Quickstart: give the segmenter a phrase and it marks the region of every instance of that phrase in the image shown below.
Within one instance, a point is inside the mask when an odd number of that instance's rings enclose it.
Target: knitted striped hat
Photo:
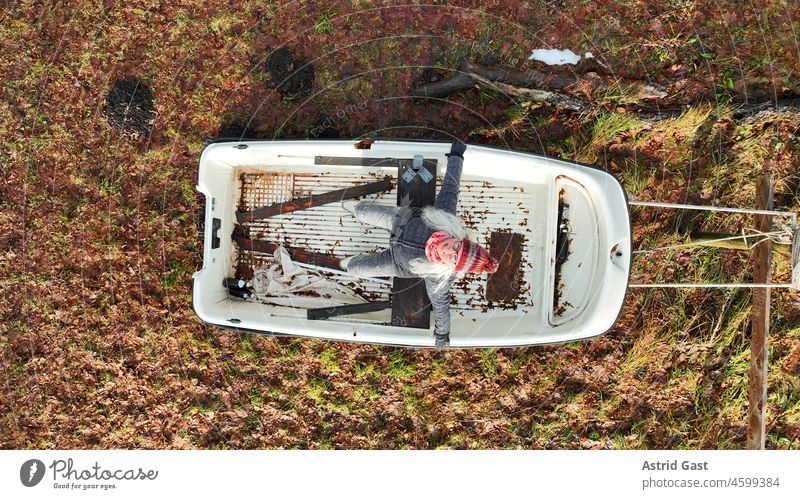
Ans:
[[[483,272],[492,273],[496,272],[499,264],[497,260],[490,256],[489,252],[479,245],[465,238],[461,242],[456,260],[455,270],[458,271],[477,273]],[[437,263],[442,261],[437,251],[437,247],[441,244],[447,242],[454,243],[455,239],[451,235],[444,231],[436,231],[428,240],[425,245],[425,251],[426,255],[431,262]],[[455,246],[453,243],[449,246]]]
[[[497,271],[499,264],[495,258],[491,257],[488,251],[478,244],[464,238],[458,262],[456,266],[456,270],[472,273],[479,273],[484,272],[489,273],[493,273]]]

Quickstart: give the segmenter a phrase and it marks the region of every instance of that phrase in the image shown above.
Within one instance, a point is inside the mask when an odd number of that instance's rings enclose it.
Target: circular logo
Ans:
[[[20,479],[23,485],[27,487],[34,487],[41,481],[44,476],[45,470],[45,466],[43,462],[37,459],[30,459],[22,464],[20,471]]]

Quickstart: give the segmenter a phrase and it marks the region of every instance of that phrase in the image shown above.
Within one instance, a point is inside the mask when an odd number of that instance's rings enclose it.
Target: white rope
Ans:
[[[340,204],[341,208],[346,212],[354,216],[355,216],[355,205],[359,203],[358,202],[357,200],[343,200]],[[347,207],[352,205],[353,209],[352,211]]]
[[[333,269],[328,267],[323,267],[311,264],[308,264],[294,261],[293,264],[299,267],[325,272],[352,277],[357,279],[361,279],[378,283],[392,285],[392,281],[373,277],[354,276],[342,270]]]
[[[778,222],[782,230],[765,233],[754,229],[748,229],[761,238],[747,249],[752,249],[766,240],[770,240],[776,243],[791,244],[792,249],[791,260],[791,284],[765,283],[664,283],[660,284],[632,283],[628,287],[639,288],[791,288],[800,291],[800,228],[797,223],[797,214],[793,212],[714,206],[705,206],[669,203],[629,200],[628,205],[633,206],[638,206],[683,209],[718,212],[725,212],[747,214],[756,214],[786,217],[790,217],[790,224]],[[651,253],[660,250],[694,246],[717,241],[733,240],[743,238],[747,241],[743,229],[742,236],[729,237],[700,242],[693,242],[668,246],[651,250],[635,250],[634,253]]]
[[[758,214],[778,216],[787,216],[791,218],[792,226],[797,226],[797,215],[793,212],[786,212],[770,210],[765,210],[742,208],[738,208],[715,206],[706,206],[653,202],[645,201],[629,200],[629,205],[636,206],[643,206],[695,210],[721,212],[727,212],[747,214]]]

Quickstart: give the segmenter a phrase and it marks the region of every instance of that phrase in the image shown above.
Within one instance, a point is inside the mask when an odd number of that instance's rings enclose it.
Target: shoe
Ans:
[[[465,143],[459,140],[454,142],[449,153],[444,156],[448,157],[453,156],[457,156],[463,159],[463,154],[467,147]]]
[[[351,261],[353,257],[352,256],[350,257],[345,258],[341,260],[340,260],[339,264],[341,269],[345,271],[347,271],[347,264]]]

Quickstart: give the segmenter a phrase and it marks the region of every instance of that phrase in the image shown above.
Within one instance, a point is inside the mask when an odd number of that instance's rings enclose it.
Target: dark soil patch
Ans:
[[[315,74],[313,65],[300,61],[294,59],[287,48],[283,47],[273,52],[267,60],[266,67],[278,92],[285,96],[296,96],[306,94],[312,89]]]
[[[235,140],[245,140],[258,138],[256,132],[246,123],[241,120],[235,120],[225,123],[223,123],[215,139],[222,140],[220,139]]]
[[[324,115],[320,115],[316,124],[308,131],[308,138],[325,139],[329,139],[340,138],[340,131],[336,128],[338,124],[335,118]]]
[[[136,135],[147,135],[152,131],[155,115],[152,92],[146,84],[137,78],[127,78],[122,80],[118,80],[106,96],[106,105],[101,112],[107,119],[111,127],[118,130]]]

